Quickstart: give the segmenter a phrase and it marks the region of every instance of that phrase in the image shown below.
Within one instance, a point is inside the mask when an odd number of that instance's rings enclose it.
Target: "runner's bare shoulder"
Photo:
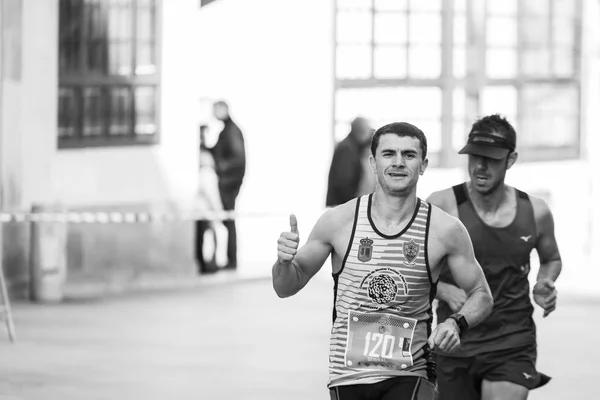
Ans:
[[[465,227],[459,219],[438,207],[433,205],[431,210],[430,229],[430,240],[443,244],[445,248],[453,248],[464,236],[469,237]]]
[[[555,242],[554,233],[555,227],[554,218],[549,205],[543,198],[535,196],[529,195],[530,200],[532,205],[534,216],[536,223],[538,234],[538,238],[542,235],[552,237],[551,241]]]
[[[552,216],[551,211],[547,201],[540,197],[529,194],[529,196],[533,209],[536,221],[540,222],[539,221]]]
[[[354,220],[355,210],[356,212],[357,199],[352,199],[345,203],[329,209],[320,217],[315,226],[315,232],[319,232],[320,236],[330,237],[340,233],[347,228],[351,228]]]
[[[443,189],[443,190],[432,192],[426,200],[433,205],[438,207],[451,215],[457,217],[458,213],[455,196],[452,188]]]

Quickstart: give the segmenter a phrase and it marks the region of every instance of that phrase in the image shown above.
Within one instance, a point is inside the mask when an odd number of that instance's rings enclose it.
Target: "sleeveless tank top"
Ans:
[[[459,218],[468,230],[474,247],[475,255],[483,270],[494,298],[494,306],[490,315],[480,324],[466,331],[461,338],[461,347],[451,356],[466,357],[480,353],[483,348],[486,352],[524,346],[534,343],[536,335],[528,276],[530,269],[530,253],[536,246],[537,231],[532,205],[528,195],[516,188],[517,206],[516,215],[512,223],[505,227],[497,228],[489,226],[479,217],[468,195],[465,183],[453,187],[458,208]],[[438,322],[444,321],[452,312],[447,303],[440,301],[436,311]],[[439,281],[456,285],[448,268],[442,268]]]
[[[334,297],[333,320],[330,342],[329,387],[353,384],[375,383],[395,376],[408,375],[421,376],[435,382],[435,366],[432,360],[432,353],[427,343],[433,318],[432,303],[436,292],[428,262],[427,249],[430,215],[430,205],[418,199],[412,218],[405,229],[394,235],[385,235],[376,228],[371,217],[372,198],[371,194],[357,198],[353,229],[348,247],[339,272],[333,275],[334,283]]]

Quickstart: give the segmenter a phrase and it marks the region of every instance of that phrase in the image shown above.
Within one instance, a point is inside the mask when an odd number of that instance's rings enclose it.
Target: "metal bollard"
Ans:
[[[32,219],[31,224],[30,269],[30,297],[32,301],[44,303],[53,302],[62,302],[64,295],[64,289],[67,273],[66,256],[67,246],[67,233],[68,225],[65,220],[51,219]],[[33,205],[32,213],[64,213],[64,208],[57,206]]]

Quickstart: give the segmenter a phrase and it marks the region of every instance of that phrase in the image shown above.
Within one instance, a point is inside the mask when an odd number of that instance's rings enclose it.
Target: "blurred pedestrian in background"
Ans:
[[[215,167],[215,162],[211,152],[207,150],[204,144],[207,141],[205,136],[207,127],[205,124],[200,127],[200,146],[198,180],[198,187],[195,205],[195,211],[203,216],[209,217],[222,210],[223,208],[218,186],[218,178]],[[218,243],[218,239],[216,227],[220,222],[207,219],[200,219],[196,221],[196,239],[195,248],[196,258],[198,265],[198,272],[201,274],[213,273],[218,270],[217,259]],[[212,249],[206,249],[205,241],[208,235],[212,243]]]
[[[218,180],[218,187],[224,211],[234,211],[236,200],[243,182],[246,166],[245,141],[241,130],[231,118],[227,102],[218,101],[213,104],[213,116],[223,122],[224,126],[218,137],[216,144],[210,149],[206,147],[204,143],[201,144],[202,148],[210,151],[214,159]],[[224,268],[228,269],[237,269],[237,237],[235,220],[231,219],[223,222],[227,230],[227,255],[228,261]]]
[[[368,120],[362,117],[356,117],[351,124],[351,129],[348,135],[336,146],[330,168],[328,179],[328,185],[326,201],[326,207],[333,207],[344,203],[358,196],[373,192],[375,188],[375,177],[370,168],[368,159],[369,153],[369,147],[373,131]]]

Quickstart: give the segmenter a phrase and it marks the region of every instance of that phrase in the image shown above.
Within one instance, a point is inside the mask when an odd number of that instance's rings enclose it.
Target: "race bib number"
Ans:
[[[413,337],[417,321],[415,319],[407,318],[385,313],[365,313],[350,311],[348,315],[348,340],[345,353],[345,366],[361,369],[387,369],[400,370],[405,369],[413,365],[412,353],[411,349]]]

